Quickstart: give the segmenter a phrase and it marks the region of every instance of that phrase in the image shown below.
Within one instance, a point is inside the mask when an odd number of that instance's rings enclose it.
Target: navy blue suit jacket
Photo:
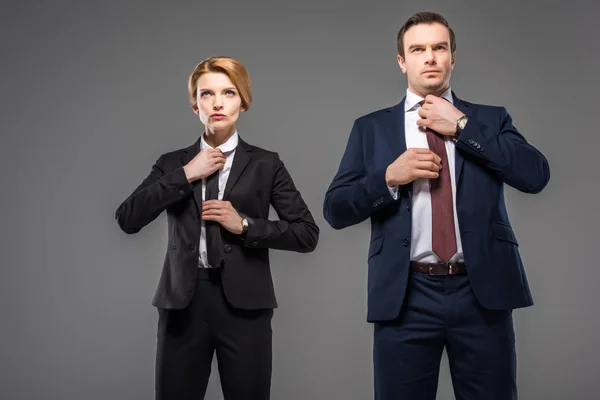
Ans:
[[[505,108],[474,104],[459,100],[453,93],[454,105],[470,118],[456,143],[455,174],[457,182],[456,206],[464,256],[473,292],[483,308],[503,310],[531,306],[533,302],[518,248],[518,242],[508,218],[503,191],[505,183],[522,192],[538,193],[546,186],[550,175],[547,159],[518,132]],[[324,202],[324,217],[333,228],[340,229],[371,219],[371,239],[368,255],[368,321],[385,321],[397,318],[402,306],[409,273],[411,229],[411,204],[412,184],[401,186],[397,201],[391,195],[385,181],[386,168],[407,149],[404,131],[404,98],[398,105],[372,113],[355,120],[339,169],[326,194]]]

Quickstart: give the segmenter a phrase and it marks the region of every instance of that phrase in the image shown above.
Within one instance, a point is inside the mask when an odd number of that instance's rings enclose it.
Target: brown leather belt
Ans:
[[[466,265],[463,263],[424,263],[411,261],[410,265],[413,271],[419,272],[431,275],[445,275],[466,274],[467,272]]]

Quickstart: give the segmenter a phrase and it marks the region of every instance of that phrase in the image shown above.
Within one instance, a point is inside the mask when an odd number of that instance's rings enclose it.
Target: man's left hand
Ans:
[[[229,201],[215,200],[207,200],[202,203],[202,219],[206,221],[213,221],[217,222],[230,232],[236,234],[241,234],[243,230],[242,227],[242,218],[233,207]]]
[[[457,120],[465,114],[460,111],[454,105],[442,98],[431,95],[427,95],[423,104],[418,113],[421,119],[417,121],[417,125],[426,127],[440,134],[452,136],[457,132]]]

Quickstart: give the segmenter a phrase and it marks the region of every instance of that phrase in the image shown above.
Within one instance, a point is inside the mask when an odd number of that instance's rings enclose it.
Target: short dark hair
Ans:
[[[400,29],[397,36],[397,47],[399,55],[404,58],[404,47],[403,37],[408,29],[416,25],[438,23],[444,25],[449,31],[451,53],[456,52],[456,43],[455,36],[446,19],[440,14],[432,12],[420,12],[411,16]]]

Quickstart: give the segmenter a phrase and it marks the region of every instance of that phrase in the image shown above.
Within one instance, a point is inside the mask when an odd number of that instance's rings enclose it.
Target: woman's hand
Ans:
[[[200,151],[189,163],[184,166],[184,171],[188,180],[190,183],[196,180],[206,178],[219,169],[221,169],[225,166],[226,157],[220,149],[208,149],[208,148]]]
[[[236,234],[241,234],[243,230],[242,225],[242,218],[233,207],[229,201],[215,200],[207,200],[202,203],[202,220],[209,221],[213,221],[217,222],[230,232]]]

